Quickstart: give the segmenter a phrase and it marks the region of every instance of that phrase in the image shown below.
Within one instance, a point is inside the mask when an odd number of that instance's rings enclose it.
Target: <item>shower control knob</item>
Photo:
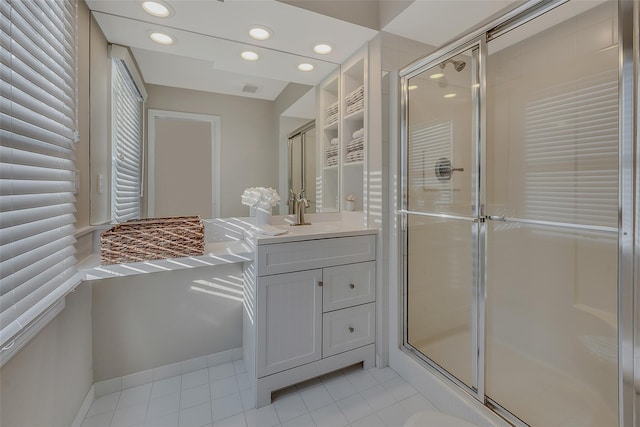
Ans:
[[[355,288],[355,284],[351,283],[350,282],[349,287],[350,289],[354,289]]]
[[[356,330],[354,328],[350,326],[348,329],[350,333],[352,333]]]
[[[449,181],[454,173],[452,172],[458,171],[463,172],[465,168],[454,168],[451,161],[447,158],[442,157],[436,161],[435,170],[435,174],[439,181]]]

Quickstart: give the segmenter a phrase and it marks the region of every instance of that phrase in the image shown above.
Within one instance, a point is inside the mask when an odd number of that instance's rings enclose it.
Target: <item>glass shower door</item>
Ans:
[[[486,394],[490,403],[505,409],[530,426],[550,426],[617,427],[617,377],[618,136],[618,57],[615,3],[571,2],[488,42],[487,79],[487,159],[486,336]]]
[[[404,209],[406,224],[405,346],[455,380],[472,389],[477,385],[476,318],[477,267],[479,222],[478,217],[477,161],[478,143],[474,129],[477,115],[478,49],[474,48],[449,57],[407,80],[406,153],[406,197]]]

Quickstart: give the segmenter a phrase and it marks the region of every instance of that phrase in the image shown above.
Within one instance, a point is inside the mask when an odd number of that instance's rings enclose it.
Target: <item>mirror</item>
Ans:
[[[145,122],[150,109],[210,115],[220,118],[219,168],[213,171],[219,174],[220,196],[219,214],[223,217],[248,215],[248,211],[239,201],[244,188],[255,186],[269,186],[277,188],[285,202],[288,189],[287,136],[295,127],[282,129],[282,118],[297,118],[288,109],[351,54],[376,33],[372,30],[275,1],[241,2],[160,1],[169,7],[170,17],[156,18],[146,14],[138,1],[86,1],[93,14],[91,33],[91,224],[110,222],[111,153],[110,144],[112,129],[110,105],[109,44],[128,46],[148,94],[144,108]],[[273,38],[263,43],[247,37],[248,27],[257,22],[269,22]],[[142,177],[142,216],[146,216],[149,184],[148,179],[149,153],[145,143]],[[313,53],[310,48],[319,40],[331,41],[335,52],[324,56]],[[164,46],[153,42],[149,37],[151,32],[165,32],[173,38],[174,44]],[[239,54],[246,50],[255,51],[261,60],[253,62],[242,61]],[[297,67],[301,62],[313,64],[312,72],[299,72]],[[181,174],[180,170],[156,170],[154,174]],[[286,213],[286,207],[281,206],[278,213]],[[185,143],[176,137],[176,144]]]

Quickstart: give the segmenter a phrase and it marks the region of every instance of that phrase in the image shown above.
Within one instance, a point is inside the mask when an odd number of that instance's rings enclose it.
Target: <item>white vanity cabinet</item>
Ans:
[[[272,391],[360,362],[367,368],[374,365],[375,355],[375,233],[351,236],[324,238],[282,243],[257,244],[256,257],[253,263],[245,265],[245,308],[243,338],[243,352],[257,407],[270,404]]]

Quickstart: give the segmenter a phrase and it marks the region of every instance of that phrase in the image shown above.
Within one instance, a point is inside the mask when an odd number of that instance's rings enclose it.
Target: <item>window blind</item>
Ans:
[[[113,131],[114,139],[112,151],[113,160],[112,167],[113,172],[112,221],[121,222],[131,219],[140,218],[140,201],[142,184],[141,180],[142,158],[143,98],[130,74],[124,61],[119,58],[113,58],[112,87],[112,103]]]
[[[527,218],[592,226],[618,227],[618,80],[617,69],[611,69],[574,79],[568,83],[551,86],[542,91],[537,98],[528,103],[525,110],[525,186],[524,191],[525,211]]]
[[[3,0],[0,4],[0,191],[0,359],[4,362],[17,349],[16,343],[29,331],[52,311],[52,307],[61,307],[61,299],[79,283],[74,254],[75,186],[74,145],[76,126],[76,2],[58,0],[34,1]]]
[[[415,192],[436,191],[438,196],[437,204],[450,205],[453,201],[451,181],[440,181],[435,174],[435,165],[440,158],[452,158],[453,134],[453,123],[449,120],[434,120],[410,125],[408,131],[408,183],[410,191]],[[420,208],[412,202],[410,209]]]

